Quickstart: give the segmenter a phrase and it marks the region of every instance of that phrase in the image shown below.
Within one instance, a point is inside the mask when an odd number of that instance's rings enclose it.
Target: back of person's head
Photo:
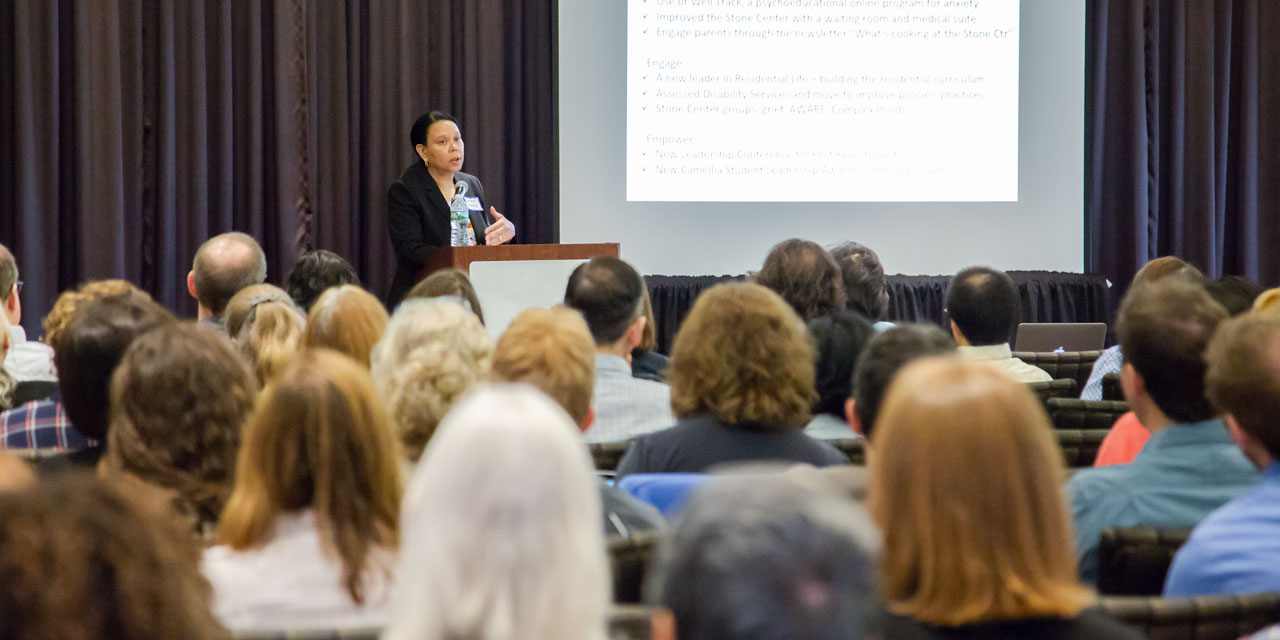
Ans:
[[[791,239],[774,246],[766,258],[763,267],[754,277],[755,282],[776,292],[806,321],[841,309],[845,306],[846,296],[840,268],[830,254],[818,244],[808,240]]]
[[[388,315],[382,303],[370,293],[354,285],[343,285],[326,290],[309,310],[302,346],[310,348],[320,347],[337,350],[369,368],[371,349],[381,339],[388,322]]]
[[[41,324],[45,343],[51,346],[56,345],[63,330],[77,309],[87,301],[103,297],[119,295],[131,292],[137,292],[150,300],[149,295],[139,289],[128,281],[115,279],[88,282],[78,288],[62,292],[55,301],[50,311],[43,319]]]
[[[685,418],[709,413],[724,421],[777,429],[803,426],[812,418],[810,410],[817,398],[814,386],[814,345],[808,330],[792,308],[776,293],[760,285],[743,282],[731,282],[710,287],[698,297],[674,341],[669,369],[672,408],[676,417]]]
[[[498,340],[493,353],[491,377],[496,382],[523,382],[533,385],[561,405],[579,426],[585,428],[591,409],[595,371],[595,350],[593,340],[585,322],[577,312],[568,309],[552,310],[533,308],[518,314]]]
[[[875,332],[870,322],[856,312],[844,311],[817,318],[807,324],[814,338],[816,350],[815,385],[818,396],[813,412],[817,414],[826,414],[843,419],[845,402],[850,396],[855,364],[864,348]]]
[[[775,640],[854,640],[878,636],[879,611],[875,578],[879,535],[859,506],[842,497],[777,476],[772,478],[728,479],[707,486],[693,495],[669,541],[665,544],[649,580],[650,600],[674,612],[678,640]]]
[[[55,364],[58,370],[58,385],[63,408],[75,429],[88,438],[104,443],[109,429],[110,386],[113,373],[136,338],[156,328],[176,323],[176,318],[141,291],[133,289],[125,293],[81,301],[65,325],[57,330],[57,340],[53,343]]]
[[[855,413],[864,437],[870,441],[885,394],[897,373],[908,363],[922,357],[950,354],[956,350],[956,345],[952,337],[935,325],[903,323],[873,336],[864,349],[855,367],[851,395],[855,402]]]
[[[226,312],[226,328],[234,343],[252,367],[259,385],[264,385],[298,353],[306,323],[305,318],[287,293],[273,285],[263,284],[247,287],[235,295],[228,304]]]
[[[210,610],[211,590],[198,571],[198,552],[194,539],[180,530],[168,519],[132,499],[124,491],[102,483],[86,473],[62,473],[46,479],[30,490],[0,493],[0,576],[0,637],[39,640],[94,640],[113,638],[136,640],[212,640],[232,637],[215,620]]]
[[[1280,313],[1255,312],[1224,321],[1217,330],[1208,347],[1205,383],[1207,394],[1217,410],[1230,416],[1238,426],[1261,444],[1273,459],[1280,460]]]
[[[1008,275],[997,269],[979,266],[964,269],[953,277],[948,288],[945,302],[948,316],[956,325],[962,335],[974,346],[994,345],[1007,343],[1018,316],[1019,295],[1016,286]]]
[[[1205,350],[1217,326],[1228,317],[1225,309],[1212,298],[1200,283],[1181,278],[1167,278],[1154,283],[1131,288],[1121,303],[1116,328],[1124,360],[1141,375],[1146,392],[1165,415],[1177,422],[1196,422],[1212,418],[1216,413],[1204,393]]]
[[[443,640],[466,638],[493,640],[552,639],[561,640],[603,640],[610,589],[601,522],[600,491],[589,456],[569,415],[530,385],[494,385],[478,389],[464,397],[447,417],[417,467],[404,500],[402,540],[392,614],[385,636],[388,640]]]
[[[1205,287],[1211,297],[1225,308],[1230,316],[1237,316],[1251,309],[1255,301],[1263,291],[1262,287],[1242,276],[1230,275],[1206,284]]]
[[[875,448],[870,449],[869,508],[885,535],[882,569],[883,593],[889,611],[932,625],[954,626],[982,621],[1073,616],[1089,603],[1091,596],[1079,583],[1070,518],[1060,484],[1065,468],[1043,408],[1026,386],[985,365],[948,358],[927,358],[908,364],[892,383],[876,428]]]
[[[493,355],[493,342],[477,317],[454,301],[417,299],[406,301],[399,306],[387,326],[385,334],[372,351],[372,368],[374,381],[389,410],[392,424],[409,459],[418,460],[440,421],[461,395],[488,375]]]
[[[192,273],[194,292],[200,305],[215,315],[221,315],[232,296],[244,287],[264,282],[266,278],[266,260],[262,248],[252,236],[238,232],[222,233],[208,240],[199,247],[193,261]]]
[[[191,322],[171,323],[147,333],[132,342],[111,380],[111,422],[105,459],[108,470],[129,473],[148,484],[174,492],[178,508],[202,527],[215,522],[230,492],[243,424],[251,409],[258,388],[248,367],[226,339]]]
[[[463,306],[476,315],[482,325],[484,321],[482,310],[477,294],[466,273],[458,269],[450,268],[436,271],[415,285],[406,296],[406,299],[447,297],[457,299]]]
[[[371,566],[373,549],[396,549],[401,485],[398,451],[381,400],[377,398],[368,372],[348,357],[321,348],[302,353],[265,391],[244,429],[243,444],[237,461],[235,487],[219,522],[219,541],[240,550],[258,547],[269,540],[279,515],[311,508],[325,548],[342,561],[342,585],[356,603],[364,600],[363,584],[370,571],[391,572],[392,566]]]
[[[881,320],[886,313],[889,299],[884,269],[877,254],[870,248],[855,242],[845,242],[833,248],[830,252],[840,269],[846,297],[846,308],[861,314],[873,321]]]
[[[360,280],[353,266],[339,254],[328,250],[318,249],[307,253],[300,257],[289,274],[286,283],[287,293],[301,310],[308,311],[320,295],[330,288],[347,284],[360,286]]]
[[[598,345],[613,344],[622,338],[630,327],[643,312],[644,282],[632,266],[617,258],[598,256],[579,266],[571,273],[563,300],[566,306],[581,313]]]
[[[1153,259],[1144,264],[1135,275],[1131,283],[1131,287],[1154,283],[1169,277],[1182,277],[1198,281],[1203,279],[1203,275],[1198,268],[1174,256],[1162,256]]]

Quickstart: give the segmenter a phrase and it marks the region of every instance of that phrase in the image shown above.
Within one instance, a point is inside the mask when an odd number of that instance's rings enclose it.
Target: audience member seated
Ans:
[[[189,535],[185,535],[166,513],[83,472],[46,479],[32,489],[0,494],[0,576],[0,635],[6,638],[77,640],[124,639],[135,640],[231,640],[231,636],[211,616],[209,586],[197,573],[198,549]]]
[[[1258,482],[1257,469],[1239,452],[1204,392],[1204,351],[1215,329],[1226,317],[1226,311],[1208,295],[1201,284],[1178,277],[1133,287],[1124,298],[1117,317],[1117,332],[1125,361],[1120,382],[1128,403],[1143,426],[1153,435],[1130,464],[1081,470],[1065,486],[1074,516],[1082,576],[1091,583],[1096,580],[1098,539],[1103,528],[1145,525],[1161,527],[1194,526],[1208,514]]]
[[[933,357],[908,364],[893,381],[876,423],[868,507],[885,534],[881,590],[890,613],[884,639],[979,638],[1135,639],[1143,637],[1089,608],[1095,596],[1080,582],[1072,553],[1071,526],[1059,484],[1065,472],[1045,412],[1029,390],[998,371],[978,363]]]
[[[658,381],[665,382],[668,363],[668,358],[664,355],[655,351],[657,344],[657,329],[650,296],[647,286],[642,279],[644,287],[643,300],[643,314],[645,321],[640,343],[632,350],[631,357],[632,376]]]
[[[578,313],[568,309],[550,310],[526,309],[514,319],[497,342],[493,355],[492,374],[493,381],[513,383],[524,382],[532,385],[547,395],[564,409],[584,433],[595,418],[591,404],[595,374],[595,346],[587,325]],[[626,492],[600,482],[601,498],[604,509],[604,532],[610,535],[630,536],[634,532],[660,529],[665,526],[662,516],[655,508],[634,498]]]
[[[889,298],[884,269],[877,254],[872,249],[856,242],[845,242],[831,249],[830,252],[840,269],[846,297],[846,309],[860,314],[873,322],[877,331],[882,331],[895,325],[884,320],[888,310]]]
[[[476,292],[466,273],[456,268],[448,268],[436,271],[418,283],[410,290],[405,299],[423,298],[427,299],[438,298],[451,298],[476,316],[480,323],[484,323],[483,312]]]
[[[345,356],[319,348],[304,353],[283,370],[267,390],[246,425],[237,464],[235,486],[218,523],[217,545],[204,553],[203,571],[214,587],[214,611],[223,624],[234,631],[263,630],[377,628],[386,624],[398,536],[399,509],[402,487],[396,444],[367,370]]]
[[[672,407],[679,420],[673,428],[640,437],[619,463],[618,477],[631,473],[704,472],[717,464],[756,461],[800,462],[820,466],[848,463],[848,458],[835,449],[804,434],[803,427],[811,419],[810,408],[818,397],[814,389],[814,346],[805,326],[782,298],[760,285],[739,282],[716,285],[700,295],[675,338],[671,363]]]
[[[1229,275],[1204,285],[1210,296],[1227,310],[1229,316],[1233,317],[1251,310],[1255,301],[1263,292],[1263,288],[1259,285],[1242,276],[1236,275]]]
[[[84,285],[78,292],[61,295],[44,324],[55,348],[55,363],[62,371],[55,396],[26,404],[0,415],[0,427],[3,431],[0,449],[54,449],[70,452],[41,462],[42,470],[54,471],[68,463],[75,466],[91,467],[97,464],[103,453],[108,431],[111,377],[130,344],[139,336],[157,327],[176,322],[174,316],[154,302],[147,294],[122,281],[106,281]]]
[[[846,303],[844,286],[840,268],[830,254],[818,244],[807,240],[791,239],[774,246],[767,257],[761,270],[753,276],[754,282],[773,291],[782,297],[805,322],[833,313],[844,308]]]
[[[870,340],[859,359],[855,369],[850,400],[846,402],[845,409],[846,418],[855,431],[863,435],[871,446],[872,433],[878,419],[881,407],[888,389],[900,370],[909,363],[923,357],[948,355],[956,353],[956,345],[952,337],[933,325],[927,324],[904,323],[876,335]]]
[[[264,282],[267,274],[266,260],[262,249],[254,238],[244,233],[230,232],[213,237],[201,245],[194,256],[192,269],[187,276],[187,287],[189,294],[198,301],[198,318],[201,323],[225,333],[223,315],[227,304],[236,293],[247,286]]]
[[[236,294],[227,305],[225,317],[227,330],[233,342],[252,367],[259,385],[264,386],[299,352],[306,320],[291,297],[284,290],[269,284],[248,286]]]
[[[693,497],[648,580],[652,601],[674,612],[677,640],[810,640],[878,638],[880,613],[876,593],[876,560],[880,536],[859,507],[845,499],[777,476],[769,478],[728,479],[706,486]]]
[[[360,286],[361,282],[352,265],[339,254],[323,249],[319,249],[307,253],[300,257],[289,274],[286,283],[287,293],[303,313],[308,312],[320,295],[330,288],[348,284]]]
[[[12,407],[15,401],[13,394],[18,382],[3,368],[12,343],[11,337],[8,332],[9,324],[8,319],[0,315],[0,411],[5,411]]]
[[[170,492],[176,511],[187,517],[196,531],[207,532],[217,520],[230,493],[243,424],[251,409],[257,390],[252,372],[226,339],[190,323],[172,323],[150,331],[132,342],[112,377],[111,391],[111,420],[104,463],[107,475],[128,474],[149,485]]]
[[[1009,336],[1017,323],[1019,299],[1017,288],[1010,277],[1002,271],[988,267],[969,267],[953,277],[948,287],[945,304],[952,334],[959,346],[958,353],[963,360],[974,361],[1001,370],[1017,381],[1026,383],[1051,381],[1052,377],[1046,372],[1011,355]]]
[[[1105,439],[1101,442],[1093,467],[1100,467],[1128,464],[1133,461],[1151,437],[1151,432],[1143,426],[1137,416],[1132,410],[1121,415],[1112,426]]]
[[[817,318],[808,323],[808,327],[814,338],[817,353],[815,379],[818,400],[813,409],[814,417],[804,428],[805,433],[812,437],[820,439],[845,439],[858,437],[846,419],[845,406],[850,395],[854,366],[865,345],[874,334],[874,330],[870,322],[860,315],[849,311],[841,311]]]
[[[345,354],[369,369],[372,348],[382,337],[388,321],[388,314],[380,301],[371,294],[355,285],[343,285],[324,291],[309,311],[303,341],[304,348],[329,348]]]
[[[404,501],[402,539],[391,619],[384,640],[520,639],[525,640],[603,640],[611,588],[601,525],[601,506],[590,458],[570,418],[560,407],[528,385],[491,385],[466,395],[444,420],[417,468]]]
[[[11,377],[15,382],[30,381],[57,381],[51,347],[46,344],[28,340],[21,323],[22,307],[20,296],[22,283],[19,279],[19,271],[14,256],[4,245],[0,244],[0,310],[0,315],[5,317],[8,327],[4,336],[0,336],[0,340],[7,339],[9,351],[0,368],[0,378]],[[4,399],[0,396],[0,407]]]
[[[1156,282],[1170,276],[1182,277],[1197,281],[1203,281],[1202,273],[1193,266],[1174,256],[1162,256],[1149,261],[1135,274],[1130,286],[1132,288]],[[1082,390],[1081,399],[1092,401],[1102,400],[1102,380],[1105,375],[1121,373],[1123,358],[1120,345],[1116,344],[1104,350],[1094,364],[1090,376]],[[1108,447],[1104,441],[1103,450]]]
[[[1224,322],[1208,347],[1207,393],[1216,408],[1222,413],[1229,432],[1246,457],[1264,470],[1261,484],[1206,517],[1192,532],[1191,537],[1174,558],[1165,587],[1165,596],[1180,596],[1219,594],[1241,594],[1280,590],[1280,314],[1255,313]]]
[[[418,460],[441,420],[457,400],[475,384],[485,379],[489,372],[493,353],[493,342],[477,317],[455,301],[405,298],[389,322],[384,336],[372,350],[373,376],[378,390],[388,409],[392,425],[410,461]]]
[[[569,278],[564,299],[565,306],[582,313],[596,344],[594,400],[595,422],[585,435],[587,442],[609,442],[627,440],[671,426],[676,421],[672,413],[670,388],[665,384],[633,377],[630,359],[634,349],[640,345],[647,320],[643,313],[644,281],[629,264],[612,257],[596,257],[575,269]]]

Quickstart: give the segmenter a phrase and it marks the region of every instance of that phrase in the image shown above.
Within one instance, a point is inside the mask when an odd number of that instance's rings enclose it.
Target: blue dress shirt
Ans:
[[[1155,433],[1130,464],[1082,470],[1071,478],[1065,488],[1074,519],[1081,575],[1089,583],[1096,583],[1098,564],[1097,552],[1101,531],[1106,528],[1145,525],[1161,527],[1194,526],[1211,512],[1257,484],[1259,472],[1242,454],[1231,439],[1224,424],[1218,420],[1171,425]]]
[[[1222,594],[1233,595],[1280,590],[1280,462],[1275,462],[1265,469],[1261,483],[1245,494],[1212,513],[1194,529],[1188,542],[1177,554],[1170,569],[1165,588],[1165,596],[1184,596]]]

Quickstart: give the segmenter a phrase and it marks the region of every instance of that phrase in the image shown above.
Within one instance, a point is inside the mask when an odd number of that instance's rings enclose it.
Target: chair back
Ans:
[[[1026,383],[1027,388],[1043,403],[1047,403],[1050,398],[1077,398],[1079,394],[1079,386],[1075,379],[1063,378],[1044,382]]]
[[[1101,383],[1102,400],[1125,401],[1125,399],[1120,382],[1120,375],[1116,373],[1104,374]]]
[[[1068,398],[1049,398],[1045,403],[1054,429],[1080,429],[1089,430],[1098,429],[1109,430],[1120,416],[1129,411],[1127,402],[1111,401],[1086,401]]]
[[[850,438],[846,439],[825,440],[826,443],[832,446],[847,456],[852,464],[857,465],[864,465],[866,457],[865,444],[865,440],[861,438]]]
[[[1102,532],[1099,543],[1099,569],[1097,586],[1099,593],[1109,595],[1158,595],[1162,593],[1167,573],[1174,556],[1187,540],[1191,531],[1190,527],[1161,528],[1146,526],[1123,527],[1108,527]]]
[[[1120,596],[1107,596],[1099,599],[1100,609],[1122,622],[1136,628],[1152,640],[1234,640],[1255,632],[1280,620],[1280,592],[1266,592],[1239,596],[1210,596],[1175,598]]]
[[[615,471],[620,461],[632,444],[632,440],[614,442],[592,443],[588,445],[596,471]]]
[[[613,603],[642,603],[644,581],[650,569],[657,547],[661,540],[661,535],[654,532],[636,532],[632,537],[611,536],[605,541],[610,564],[613,590]]]
[[[651,640],[653,632],[653,616],[664,614],[670,616],[669,612],[663,608],[632,605],[614,604],[609,613],[607,636],[611,640]]]
[[[1099,429],[1054,429],[1054,436],[1063,455],[1065,464],[1069,468],[1084,468],[1091,467],[1096,459],[1098,451],[1109,430]]]
[[[1094,362],[1100,357],[1102,351],[1041,352],[1015,351],[1012,355],[1047,372],[1054,379],[1070,378],[1077,382],[1078,388],[1082,388],[1086,384],[1091,373]]]
[[[359,629],[355,630],[315,630],[293,631],[263,631],[239,632],[234,634],[235,640],[377,640],[382,632],[382,629]]]
[[[693,490],[709,481],[710,477],[704,474],[694,473],[655,473],[651,474],[632,474],[623,477],[617,486],[638,499],[654,506],[669,520],[681,509]]]

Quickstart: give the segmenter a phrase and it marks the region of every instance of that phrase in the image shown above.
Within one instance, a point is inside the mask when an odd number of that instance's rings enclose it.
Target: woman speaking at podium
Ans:
[[[483,228],[483,234],[475,234],[475,244],[498,245],[511,241],[515,234],[515,226],[491,206],[485,216],[483,187],[476,177],[460,171],[464,157],[464,145],[456,119],[442,111],[432,111],[416,119],[410,133],[411,143],[420,159],[409,166],[390,188],[388,196],[388,229],[397,260],[397,268],[387,301],[389,309],[398,304],[415,283],[417,276],[434,249],[450,246],[450,204],[457,194],[463,196],[469,213],[471,232]]]

